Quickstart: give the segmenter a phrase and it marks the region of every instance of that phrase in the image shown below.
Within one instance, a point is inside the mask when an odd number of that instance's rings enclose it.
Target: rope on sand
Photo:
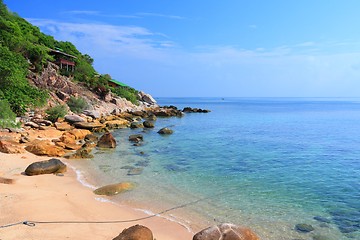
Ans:
[[[104,224],[125,223],[135,222],[139,221],[144,220],[155,217],[160,215],[177,209],[184,208],[190,205],[195,204],[204,200],[213,198],[217,196],[222,195],[224,194],[224,192],[208,197],[203,198],[190,202],[177,206],[170,208],[154,214],[144,217],[134,219],[126,220],[120,220],[98,221],[32,221],[30,220],[18,222],[0,226],[0,230],[2,228],[7,228],[12,227],[18,225],[25,225],[31,227],[35,227],[37,223],[38,224]]]

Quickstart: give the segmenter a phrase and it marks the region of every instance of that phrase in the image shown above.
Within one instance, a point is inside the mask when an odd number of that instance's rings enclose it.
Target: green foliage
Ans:
[[[88,105],[84,98],[78,97],[80,98],[70,97],[70,98],[67,102],[67,104],[72,112],[79,113],[80,113],[88,107]]]
[[[0,44],[0,86],[2,98],[8,101],[13,112],[19,115],[21,115],[25,112],[27,107],[35,106],[34,107],[43,105],[46,101],[48,94],[44,91],[36,88],[30,85],[26,78],[28,70],[28,64],[26,60],[20,55],[11,51],[6,47],[5,47]]]
[[[19,123],[17,124],[15,120],[16,118],[16,114],[13,112],[12,111],[8,102],[9,101],[4,100],[0,100],[0,110],[1,108],[0,115],[0,128],[8,128],[19,127],[20,124]]]
[[[110,88],[112,92],[116,94],[118,96],[126,99],[136,105],[138,105],[139,104],[138,99],[138,91],[130,87],[124,87],[120,86],[115,88],[112,87]]]
[[[53,122],[56,122],[59,118],[63,118],[67,113],[67,109],[66,106],[62,105],[59,105],[55,106],[46,110],[46,112],[48,115],[47,119]]]

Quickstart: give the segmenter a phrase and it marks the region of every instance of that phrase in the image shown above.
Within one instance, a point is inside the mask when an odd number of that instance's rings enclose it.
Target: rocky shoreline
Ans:
[[[0,152],[13,155],[33,154],[43,159],[45,157],[56,157],[72,159],[84,159],[93,157],[91,152],[95,147],[102,148],[116,148],[116,141],[112,135],[111,131],[122,128],[153,128],[158,117],[182,117],[186,113],[206,113],[210,112],[209,110],[195,109],[188,107],[180,110],[173,106],[169,106],[161,107],[154,103],[151,97],[148,96],[141,99],[146,99],[148,103],[143,103],[141,108],[123,111],[119,109],[115,110],[110,114],[93,110],[87,110],[80,114],[68,114],[63,119],[59,119],[54,123],[46,119],[46,115],[39,113],[31,113],[27,116],[21,119],[22,123],[22,128],[18,129],[9,128],[0,130]],[[196,240],[219,239],[226,239],[230,240],[243,239],[256,240],[260,238],[254,233],[250,229],[230,224],[224,224],[220,226],[214,226],[199,232],[192,238]],[[53,158],[45,160],[32,162],[24,170],[24,175],[33,176],[48,174],[54,174],[58,176],[63,176],[67,171],[67,165],[60,159]],[[125,229],[115,238],[116,240],[125,239],[154,240],[152,231],[147,227],[139,225],[135,225]],[[101,187],[95,190],[93,194],[112,196],[130,190],[135,187],[133,183],[124,182]],[[8,177],[4,177],[0,175],[0,184],[5,184],[9,186],[16,185],[16,180]],[[137,144],[143,140],[142,134],[129,135],[129,141],[133,142]],[[168,128],[164,128],[158,131],[159,134],[172,134],[173,130]],[[102,135],[99,139],[97,135]]]

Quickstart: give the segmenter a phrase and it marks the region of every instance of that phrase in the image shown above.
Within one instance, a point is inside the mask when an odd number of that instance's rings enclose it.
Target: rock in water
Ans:
[[[58,159],[52,158],[52,159],[44,161],[36,162],[33,163],[28,166],[25,171],[25,174],[29,176],[36,175],[45,174],[62,173],[66,172],[67,168],[65,164]]]
[[[307,224],[297,224],[295,227],[295,228],[298,232],[307,233],[313,231],[314,229],[311,225]]]
[[[143,141],[143,135],[139,134],[134,134],[129,136],[129,141],[139,143],[137,142]]]
[[[135,186],[136,185],[130,182],[122,182],[124,183],[120,183],[108,185],[101,187],[95,190],[94,191],[95,194],[100,195],[112,196],[113,195],[119,194],[126,191],[132,190]]]
[[[210,227],[201,231],[194,235],[193,240],[260,240],[260,239],[253,231],[248,228],[243,227],[228,223],[224,223],[222,224]]]
[[[165,134],[163,135],[168,134],[172,134],[173,132],[174,131],[170,129],[166,127],[161,129],[157,132],[160,134]]]
[[[112,240],[153,240],[153,235],[150,229],[144,226],[140,225],[136,225],[129,228],[125,229],[121,232],[119,236],[116,237]]]
[[[116,146],[116,141],[112,134],[110,132],[106,132],[99,140],[97,144],[98,147],[105,148],[115,148]]]
[[[155,126],[153,121],[144,121],[143,124],[145,128],[154,128]]]

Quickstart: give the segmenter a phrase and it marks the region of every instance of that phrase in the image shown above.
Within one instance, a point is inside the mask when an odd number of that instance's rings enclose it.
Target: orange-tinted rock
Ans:
[[[122,182],[124,183],[120,183],[108,185],[101,187],[95,190],[94,191],[95,194],[100,195],[112,196],[113,195],[119,194],[126,191],[132,190],[135,186],[136,185],[130,182]]]
[[[260,240],[260,239],[251,229],[236,225],[228,223],[224,223],[222,224],[210,227],[201,231],[194,235],[193,240]]]
[[[11,154],[13,154],[24,153],[25,151],[23,147],[18,143],[14,141],[10,140],[0,140],[0,152]]]
[[[66,132],[58,139],[62,142],[66,144],[76,144],[75,138],[76,137],[68,132]]]
[[[119,119],[117,120],[106,121],[104,124],[110,129],[114,129],[123,128],[127,127],[127,126],[129,123],[130,122],[124,119]]]
[[[125,229],[121,232],[119,236],[116,237],[112,240],[153,240],[153,235],[150,229],[144,226],[140,225],[136,225],[129,228]]]
[[[66,131],[73,129],[74,127],[69,124],[70,123],[64,122],[57,122],[56,121],[55,126],[57,130]]]
[[[92,133],[88,130],[84,129],[74,129],[68,132],[74,136],[76,140],[84,139],[86,135],[90,134]]]
[[[116,146],[116,141],[112,134],[110,132],[106,132],[99,140],[97,144],[98,147],[105,148],[115,148]]]
[[[32,143],[25,148],[28,151],[36,155],[45,156],[63,156],[65,153],[64,149],[62,148],[51,144],[51,142],[47,140],[34,140]]]

